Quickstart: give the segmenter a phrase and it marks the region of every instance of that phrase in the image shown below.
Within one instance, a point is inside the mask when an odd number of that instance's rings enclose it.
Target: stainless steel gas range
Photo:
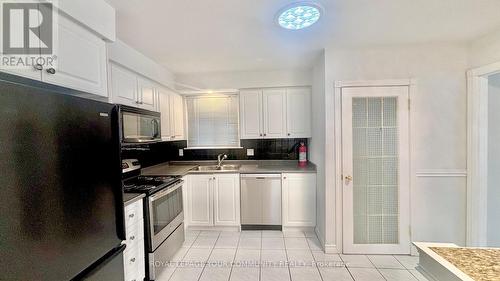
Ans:
[[[122,166],[124,173],[124,192],[133,193],[146,193],[146,199],[144,202],[145,239],[146,255],[146,264],[147,280],[154,280],[160,275],[162,271],[168,268],[168,264],[173,256],[182,245],[184,241],[184,234],[182,192],[183,181],[177,177],[153,176],[140,176],[140,163],[134,159],[123,160]]]

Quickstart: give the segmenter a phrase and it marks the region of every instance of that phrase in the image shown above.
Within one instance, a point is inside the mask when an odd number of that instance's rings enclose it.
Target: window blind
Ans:
[[[238,97],[234,95],[218,96],[210,97],[198,96],[186,98],[188,121],[188,148],[206,148],[239,147],[239,127],[238,112],[239,104]]]

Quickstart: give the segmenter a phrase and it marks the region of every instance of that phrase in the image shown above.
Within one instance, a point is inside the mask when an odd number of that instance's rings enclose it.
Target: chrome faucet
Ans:
[[[220,168],[222,164],[223,161],[229,157],[225,154],[219,154],[217,157],[218,163],[217,167]]]

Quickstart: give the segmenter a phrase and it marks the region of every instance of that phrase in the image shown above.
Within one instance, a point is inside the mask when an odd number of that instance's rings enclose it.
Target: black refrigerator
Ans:
[[[115,105],[69,95],[72,90],[56,87],[45,87],[40,83],[14,82],[0,79],[0,280],[73,280],[120,281],[124,280],[123,263],[123,251],[125,246],[121,244],[125,237],[118,115]]]

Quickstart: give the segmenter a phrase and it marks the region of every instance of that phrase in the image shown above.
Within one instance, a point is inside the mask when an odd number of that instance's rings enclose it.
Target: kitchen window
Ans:
[[[205,148],[236,148],[240,147],[239,132],[239,116],[238,112],[239,106],[238,95],[218,95],[216,96],[192,96],[186,98],[188,121],[188,149]]]

